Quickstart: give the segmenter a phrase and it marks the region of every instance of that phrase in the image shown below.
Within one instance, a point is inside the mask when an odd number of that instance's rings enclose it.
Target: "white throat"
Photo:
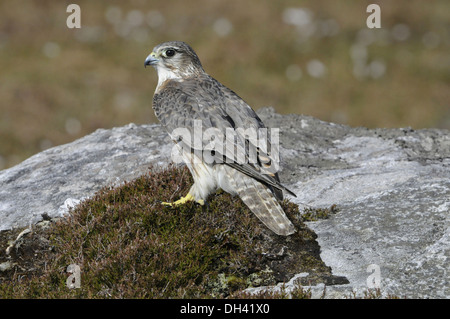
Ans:
[[[173,71],[169,69],[161,67],[159,67],[157,68],[158,78],[158,83],[157,88],[159,88],[165,81],[170,80],[175,80],[179,81],[183,78],[180,75]]]

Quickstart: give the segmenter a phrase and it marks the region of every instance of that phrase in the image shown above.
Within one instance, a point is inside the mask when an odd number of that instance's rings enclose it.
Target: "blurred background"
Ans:
[[[156,44],[170,40],[185,40],[196,50],[207,72],[235,91],[255,109],[272,105],[281,114],[292,113],[310,115],[320,119],[355,126],[377,127],[450,128],[450,0],[345,1],[319,0],[294,1],[290,0],[200,0],[178,1],[157,0],[111,1],[64,1],[2,0],[0,4],[0,169],[7,168],[42,150],[75,140],[100,128],[156,122],[150,102],[158,79],[155,70],[143,66],[144,60]],[[81,29],[69,29],[65,23],[69,14],[65,11],[71,2],[81,6]],[[366,8],[371,2],[381,6],[381,29],[368,29]]]

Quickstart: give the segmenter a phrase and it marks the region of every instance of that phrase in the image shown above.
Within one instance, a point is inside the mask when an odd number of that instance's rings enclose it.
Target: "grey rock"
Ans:
[[[0,171],[0,230],[23,227],[36,223],[43,219],[42,215],[45,214],[52,218],[59,217],[66,212],[81,199],[91,196],[102,187],[116,185],[124,181],[133,179],[146,172],[151,164],[161,165],[170,161],[171,143],[165,131],[158,125],[149,125],[137,126],[133,124],[109,130],[100,129],[89,135],[70,143],[52,148],[37,154],[14,167]]]
[[[340,211],[328,219],[307,223],[317,234],[323,261],[333,269],[333,274],[347,277],[351,283],[326,287],[325,298],[339,298],[349,296],[353,293],[360,297],[375,277],[384,295],[391,294],[401,297],[450,298],[449,270],[450,244],[450,131],[436,129],[414,130],[409,128],[393,129],[376,129],[356,128],[325,122],[306,116],[277,114],[269,107],[258,112],[267,126],[281,128],[281,180],[298,195],[291,199],[301,206],[326,207],[336,204]],[[170,160],[172,145],[167,135],[159,125],[130,125],[109,130],[99,130],[72,143],[52,148],[36,155],[12,168],[0,171],[0,230],[26,226],[39,222],[44,216],[59,217],[82,199],[91,196],[102,187],[115,185],[145,173],[150,165],[166,165]],[[323,297],[323,284],[310,288],[316,297]]]
[[[1,263],[0,264],[0,272],[4,272],[9,270],[13,268],[14,264],[8,261]]]
[[[378,267],[381,291],[385,294],[414,298],[450,298],[450,132],[445,130],[379,129],[354,128],[322,122],[309,117],[295,116],[285,117],[266,110],[261,116],[272,125],[282,127],[287,122],[289,126],[281,140],[284,147],[289,149],[284,159],[288,168],[281,176],[292,184],[297,197],[292,200],[300,205],[306,204],[315,207],[328,207],[335,204],[340,208],[340,212],[329,219],[308,223],[318,236],[323,261],[333,269],[333,274],[348,277],[350,285],[327,287],[327,295],[332,296],[349,296],[353,291],[359,297],[368,289],[368,281],[377,275],[368,266]],[[319,293],[324,289],[319,287]]]

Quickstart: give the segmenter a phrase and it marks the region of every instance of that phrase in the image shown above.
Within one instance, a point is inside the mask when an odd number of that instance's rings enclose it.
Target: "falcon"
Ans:
[[[151,65],[157,70],[158,82],[153,99],[153,108],[156,116],[179,148],[183,158],[193,177],[194,183],[186,196],[172,203],[163,203],[172,206],[181,205],[191,200],[203,205],[211,193],[220,188],[233,195],[238,195],[251,211],[270,229],[278,235],[292,235],[296,230],[277,201],[283,199],[283,191],[296,196],[280,183],[279,175],[274,169],[275,160],[271,147],[271,135],[266,133],[266,144],[257,142],[243,131],[251,128],[257,130],[267,129],[252,108],[235,93],[205,72],[197,55],[187,43],[178,40],[157,45],[145,60],[144,66]],[[192,141],[192,137],[199,123],[203,132],[213,128],[219,141],[226,143],[228,149],[230,144],[233,152],[223,151],[219,148],[211,150],[214,161],[207,161],[203,158],[204,144]],[[183,128],[189,138],[172,133],[179,128]],[[238,161],[232,155],[240,151],[245,160]],[[253,153],[256,160],[250,160]],[[225,134],[231,130],[234,134]]]

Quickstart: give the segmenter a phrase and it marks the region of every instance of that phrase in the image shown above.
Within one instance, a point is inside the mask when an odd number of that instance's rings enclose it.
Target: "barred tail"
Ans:
[[[286,236],[295,233],[295,227],[288,218],[270,190],[264,185],[258,181],[239,172],[235,173],[236,178],[231,178],[230,183],[232,183],[235,189],[242,200],[257,217],[270,229],[277,234]]]

